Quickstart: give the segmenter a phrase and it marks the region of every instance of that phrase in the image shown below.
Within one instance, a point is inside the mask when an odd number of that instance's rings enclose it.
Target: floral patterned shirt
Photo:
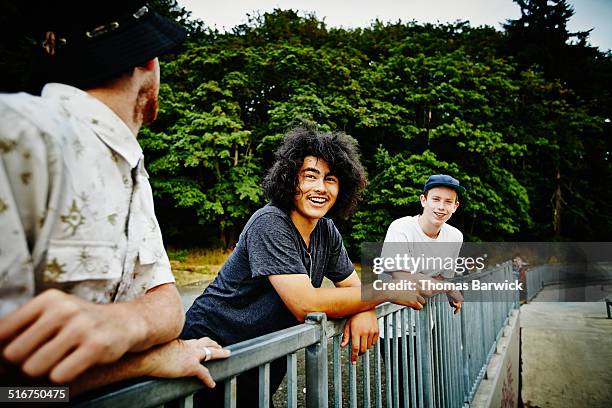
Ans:
[[[56,288],[94,302],[103,303],[133,299],[153,287],[174,281],[153,206],[152,192],[144,166],[142,150],[127,125],[105,104],[81,90],[62,84],[46,84],[41,97],[24,94],[0,94],[0,318],[15,309],[45,289]]]

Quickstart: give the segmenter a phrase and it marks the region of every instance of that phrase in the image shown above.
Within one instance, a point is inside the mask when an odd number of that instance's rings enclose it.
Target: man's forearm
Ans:
[[[307,312],[324,312],[330,318],[337,318],[344,317],[365,311],[373,309],[379,304],[391,301],[385,295],[373,289],[371,284],[370,285],[357,286],[334,288],[315,288],[315,295],[310,307],[314,309]]]
[[[149,366],[147,363],[147,358],[153,350],[140,353],[129,353],[125,355],[119,360],[113,363],[95,366],[91,368],[79,377],[73,382],[69,384],[71,396],[75,396],[91,390],[97,388],[113,383],[123,381],[129,379],[146,376],[150,373]]]
[[[164,284],[150,290],[143,296],[133,301],[112,305],[119,308],[127,317],[126,325],[132,325],[135,330],[134,340],[130,351],[134,352],[146,350],[152,346],[173,340],[179,335],[184,323],[184,313],[180,297],[174,284]]]
[[[148,376],[160,378],[170,378],[193,377],[199,378],[207,387],[214,387],[215,383],[207,368],[202,365],[202,361],[220,359],[229,357],[231,351],[221,348],[219,344],[208,338],[200,338],[200,339],[184,340],[177,339],[167,343],[153,347],[145,352],[139,353],[129,353],[114,363],[93,367],[70,384],[72,395],[78,394],[112,383],[137,377]]]
[[[314,288],[306,275],[272,275],[269,279],[274,288],[290,311],[299,321],[303,321],[308,313],[315,312],[324,312],[331,318],[344,317],[371,309],[380,304],[388,301],[420,309],[425,301],[418,290],[398,292],[377,290],[370,284],[359,286],[347,286],[332,288]]]
[[[310,309],[308,312],[325,312],[329,318],[337,318],[344,317],[372,309],[381,304],[387,302],[391,302],[408,306],[413,307],[417,306],[421,307],[420,303],[425,301],[422,296],[431,296],[430,291],[416,290],[405,290],[401,291],[385,290],[376,290],[372,283],[359,286],[351,287],[329,288],[314,288],[314,295],[310,300]],[[422,297],[419,302],[418,297]]]
[[[72,397],[87,391],[113,383],[129,379],[148,375],[150,371],[145,359],[151,352],[144,352],[142,353],[129,353],[116,362],[108,364],[93,366],[81,375],[75,380],[65,385],[70,385],[70,396]],[[5,386],[57,386],[57,384],[52,382],[46,378],[34,378],[26,375],[16,366],[7,366],[0,376],[0,385]]]

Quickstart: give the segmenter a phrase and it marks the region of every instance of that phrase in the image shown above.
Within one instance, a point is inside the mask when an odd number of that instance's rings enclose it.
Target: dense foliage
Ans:
[[[249,215],[265,202],[260,182],[271,161],[273,152],[284,132],[299,120],[313,121],[324,129],[343,130],[358,140],[370,181],[365,201],[351,220],[338,220],[342,234],[353,252],[360,242],[380,240],[393,218],[417,213],[420,209],[414,204],[428,175],[443,172],[456,177],[469,188],[451,222],[463,230],[468,240],[606,240],[612,225],[612,192],[607,186],[612,179],[611,150],[612,56],[588,45],[588,33],[567,33],[566,23],[573,13],[564,0],[517,0],[523,14],[519,20],[508,21],[502,33],[490,27],[472,27],[466,22],[439,25],[408,23],[384,24],[377,21],[367,28],[351,29],[330,28],[313,15],[302,16],[288,9],[256,16],[227,33],[206,29],[203,23],[190,19],[188,13],[171,0],[156,2],[190,29],[190,39],[182,52],[164,60],[159,119],[138,138],[146,152],[158,213],[168,243],[179,246],[232,246]]]

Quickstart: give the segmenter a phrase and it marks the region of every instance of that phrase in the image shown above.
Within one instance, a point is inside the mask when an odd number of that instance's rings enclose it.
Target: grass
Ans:
[[[216,276],[223,265],[231,253],[231,250],[193,248],[195,249],[186,249],[168,248],[167,251],[170,261],[172,271],[176,280],[177,286],[186,286],[205,281],[212,281]],[[361,275],[361,265],[357,263],[355,267],[358,274]]]
[[[167,250],[172,270],[178,286],[185,286],[193,284],[197,282],[213,280],[231,253],[231,250],[211,249],[180,249],[170,248]]]

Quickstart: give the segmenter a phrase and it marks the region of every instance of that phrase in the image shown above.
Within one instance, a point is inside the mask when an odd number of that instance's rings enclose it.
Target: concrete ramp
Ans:
[[[522,384],[522,399],[526,407],[612,407],[612,319],[607,319],[605,302],[588,303],[584,302],[533,302],[521,306],[520,318],[521,334]]]

